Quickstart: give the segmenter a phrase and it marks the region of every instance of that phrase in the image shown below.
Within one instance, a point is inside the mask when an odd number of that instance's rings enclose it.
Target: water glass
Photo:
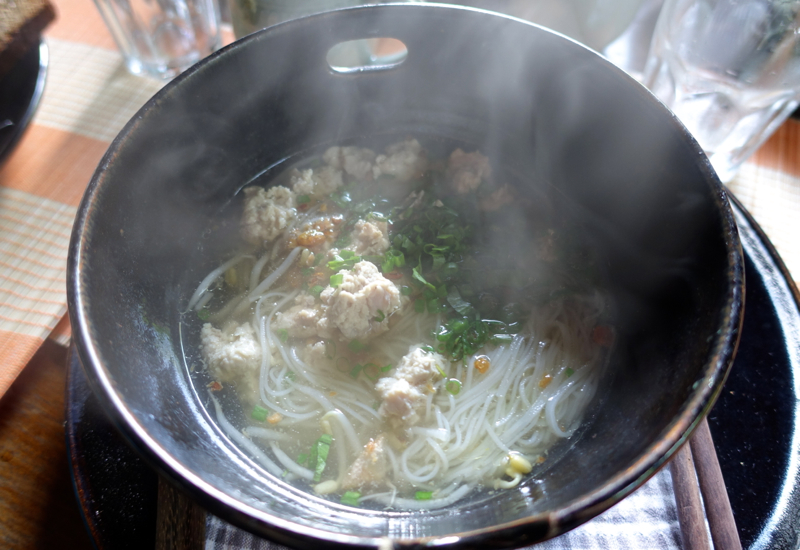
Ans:
[[[734,177],[739,167],[781,124],[797,107],[800,94],[800,0],[665,0],[655,31],[645,68],[643,81],[678,117],[695,137],[710,159],[721,180],[728,181]]]
[[[160,78],[171,78],[220,47],[221,43],[219,6],[216,0],[95,0],[96,5],[123,55],[128,69],[134,74],[147,74]]]

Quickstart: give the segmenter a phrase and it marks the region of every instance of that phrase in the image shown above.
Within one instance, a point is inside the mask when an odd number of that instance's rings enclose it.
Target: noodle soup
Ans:
[[[279,175],[266,187],[246,186],[237,216],[235,254],[205,277],[189,299],[184,331],[197,335],[210,406],[224,432],[272,474],[316,494],[352,506],[423,510],[450,505],[479,489],[508,490],[549,463],[553,444],[574,435],[596,390],[615,334],[595,262],[585,242],[553,219],[547,207],[521,194],[509,172],[492,166],[483,153],[456,148],[438,156],[409,137],[388,146],[382,154],[357,146],[333,147]]]

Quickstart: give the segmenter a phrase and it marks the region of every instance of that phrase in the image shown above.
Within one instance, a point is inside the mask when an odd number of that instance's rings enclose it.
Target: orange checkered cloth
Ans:
[[[85,0],[54,0],[57,18],[44,32],[49,64],[44,94],[33,120],[17,145],[0,167],[0,397],[5,392],[48,336],[64,343],[69,342],[69,325],[66,319],[66,265],[70,233],[78,204],[95,168],[112,139],[139,107],[164,84],[126,73],[121,56],[92,2]]]

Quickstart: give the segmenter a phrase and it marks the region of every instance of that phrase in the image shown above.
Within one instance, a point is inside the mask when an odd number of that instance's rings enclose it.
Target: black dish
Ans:
[[[30,49],[0,81],[0,163],[5,159],[19,139],[32,118],[43,92],[48,63],[48,52],[47,47],[43,42]]]
[[[348,9],[281,24],[241,40],[193,67],[158,93],[123,130],[100,163],[76,219],[68,269],[70,313],[77,349],[93,389],[123,435],[158,469],[215,514],[242,527],[287,544],[374,547],[391,537],[397,545],[481,547],[489,539],[495,547],[522,546],[552,537],[597,515],[640,485],[671,456],[717,397],[732,360],[741,320],[743,266],[737,232],[723,189],[691,135],[644,88],[592,51],[541,28],[487,12],[434,5],[397,4]],[[189,280],[208,270],[188,259],[215,212],[244,184],[265,169],[318,146],[378,138],[390,133],[465,142],[535,182],[518,189],[534,201],[546,187],[555,213],[587,231],[608,268],[620,337],[610,364],[609,386],[588,424],[592,436],[576,438],[560,460],[535,481],[542,498],[532,498],[533,479],[519,490],[485,494],[430,513],[379,512],[344,507],[302,492],[259,469],[218,430],[191,383],[175,344]],[[404,41],[410,54],[401,65],[341,74],[329,69],[324,58],[333,44],[367,36],[393,36]],[[225,242],[204,242],[209,266],[218,261]],[[273,54],[278,51],[294,52],[291,60]]]
[[[800,364],[800,347],[786,339],[800,324],[800,301],[790,276],[766,237],[755,222],[741,206],[735,206],[745,252],[746,284],[746,311],[742,336],[736,360],[720,397],[708,417],[744,549],[792,550],[800,544],[795,525],[800,513],[800,483],[792,463],[800,448],[795,432],[800,418],[796,407],[800,394],[794,387]],[[69,375],[67,386],[66,435],[77,498],[91,536],[100,549],[131,549],[148,548],[154,545],[156,524],[157,476],[122,440],[90,390],[74,348],[69,355]]]

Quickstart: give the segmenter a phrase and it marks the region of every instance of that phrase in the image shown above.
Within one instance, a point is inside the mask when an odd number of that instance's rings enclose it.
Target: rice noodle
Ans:
[[[363,464],[381,463],[387,478],[365,484],[358,502],[410,510],[442,508],[466,497],[478,487],[514,488],[525,478],[522,473],[508,470],[510,453],[518,453],[534,464],[544,460],[555,443],[574,434],[602,376],[606,351],[592,343],[592,330],[607,307],[601,292],[558,299],[532,309],[520,331],[499,345],[486,344],[479,352],[442,366],[444,373],[424,389],[424,402],[413,411],[419,422],[405,426],[385,415],[374,377],[391,375],[412,346],[438,346],[434,332],[448,321],[443,315],[419,313],[410,302],[389,314],[388,330],[368,343],[362,364],[345,363],[341,370],[334,359],[345,355],[328,350],[328,345],[349,346],[335,327],[310,338],[281,334],[289,309],[312,294],[311,284],[326,284],[310,277],[297,284],[297,273],[319,269],[308,251],[298,246],[287,253],[287,242],[295,242],[299,229],[322,218],[319,206],[299,214],[259,258],[244,254],[236,255],[206,276],[188,301],[188,310],[215,309],[211,319],[217,325],[230,319],[251,324],[260,355],[252,389],[242,382],[236,387],[247,408],[253,405],[244,398],[252,393],[259,405],[280,416],[274,427],[247,426],[242,433],[226,418],[218,402],[212,397],[218,421],[223,431],[272,475],[311,481],[317,472],[298,462],[297,456],[307,454],[323,432],[332,438],[320,492],[333,493]],[[253,260],[246,291],[224,304],[217,304],[212,286],[226,271],[246,259]],[[372,457],[370,441],[384,440],[382,457]],[[313,308],[334,307],[322,302],[317,288]],[[475,366],[479,357],[490,366],[484,373]],[[362,375],[369,361],[373,366],[370,375]],[[420,499],[407,498],[416,491],[423,493]],[[455,391],[447,381],[459,382]],[[328,278],[330,270],[318,276]]]

